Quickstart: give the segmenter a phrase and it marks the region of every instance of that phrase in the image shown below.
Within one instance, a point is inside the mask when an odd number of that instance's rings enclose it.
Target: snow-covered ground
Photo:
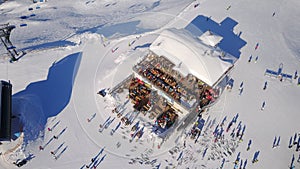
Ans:
[[[68,1],[48,0],[48,2],[33,3],[29,1],[8,1],[0,5],[0,24],[9,22],[17,27],[12,33],[11,40],[15,46],[28,52],[25,56],[15,63],[9,63],[3,45],[0,46],[0,79],[10,80],[13,85],[13,114],[19,114],[24,124],[24,143],[13,152],[5,153],[3,144],[0,149],[3,153],[0,164],[1,168],[14,168],[13,162],[18,159],[29,158],[28,162],[23,168],[83,168],[90,163],[92,158],[96,156],[99,168],[215,168],[220,168],[223,158],[225,159],[224,168],[233,168],[238,152],[244,163],[247,158],[247,168],[288,168],[295,154],[294,168],[300,168],[298,161],[299,154],[294,147],[288,149],[290,137],[297,133],[297,141],[300,136],[298,99],[300,95],[300,91],[296,80],[284,81],[264,75],[265,69],[277,70],[282,62],[284,73],[293,75],[296,70],[300,71],[300,32],[299,28],[300,4],[297,0],[284,1],[258,0],[229,1],[215,0],[162,0],[128,1],[110,0],[100,1],[96,0]],[[190,139],[184,137],[184,133],[180,132],[173,134],[170,139],[158,147],[160,141],[151,135],[145,122],[145,133],[140,140],[130,142],[130,127],[120,126],[111,137],[110,133],[121,120],[111,113],[114,104],[122,104],[126,102],[125,96],[121,96],[120,101],[109,97],[102,97],[96,94],[101,88],[112,88],[131,73],[131,68],[163,29],[169,28],[184,28],[198,15],[208,16],[213,22],[221,23],[227,16],[238,23],[232,31],[241,37],[247,44],[240,49],[241,54],[232,73],[234,84],[232,91],[226,90],[216,104],[203,114],[207,119],[202,134],[197,143]],[[214,142],[213,131],[225,116],[224,130],[230,121],[238,113],[237,122],[226,133],[223,141]],[[231,139],[230,134],[240,121],[245,130],[242,143],[236,139]],[[103,124],[110,115],[113,120],[106,130],[99,132],[99,124]],[[278,147],[272,148],[274,137],[281,139]],[[260,151],[257,163],[252,163],[253,154]],[[243,93],[239,92],[239,86],[243,81]],[[233,152],[231,156],[227,152],[226,148],[232,148]],[[251,148],[247,151],[247,143],[252,140]],[[267,89],[263,91],[264,81],[268,82]],[[51,154],[51,150],[57,157],[56,161]],[[265,110],[260,109],[265,100]],[[252,54],[252,62],[247,61]],[[190,125],[185,130],[190,131]],[[27,16],[22,20],[20,16]],[[255,49],[257,42],[259,46]],[[43,150],[38,149],[42,146]]]

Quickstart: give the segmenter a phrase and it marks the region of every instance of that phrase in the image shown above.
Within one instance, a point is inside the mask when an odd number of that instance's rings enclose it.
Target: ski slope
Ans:
[[[294,153],[295,157],[294,168],[299,168],[298,158],[299,152],[295,151],[295,146],[288,148],[290,137],[300,132],[299,123],[300,118],[298,100],[300,93],[296,80],[283,81],[263,75],[266,69],[277,71],[279,65],[283,63],[283,72],[293,75],[296,70],[300,71],[300,34],[298,21],[300,4],[297,0],[259,1],[248,0],[240,1],[203,0],[193,1],[156,1],[148,0],[143,2],[132,0],[127,2],[119,1],[83,1],[77,2],[49,0],[44,3],[38,3],[11,1],[0,5],[1,21],[19,25],[26,22],[27,27],[17,27],[12,34],[12,42],[20,49],[28,50],[28,54],[13,64],[9,63],[7,56],[0,56],[0,79],[9,79],[13,85],[13,100],[14,112],[18,112],[24,124],[24,145],[9,154],[1,154],[1,168],[14,168],[13,161],[34,155],[22,168],[83,168],[91,163],[92,158],[97,157],[93,164],[99,168],[204,168],[220,168],[222,160],[219,149],[231,147],[234,142],[230,140],[230,133],[237,123],[225,135],[228,145],[214,144],[213,131],[226,115],[225,127],[238,112],[238,122],[246,126],[243,141],[237,144],[232,155],[225,157],[224,168],[232,168],[238,152],[244,163],[247,158],[247,169],[266,168],[289,168]],[[126,127],[122,124],[112,136],[109,132],[117,126],[120,121],[111,111],[116,102],[125,103],[126,97],[115,100],[110,97],[102,97],[96,93],[102,88],[112,88],[132,72],[131,68],[154,40],[158,37],[160,32],[168,28],[184,28],[198,15],[206,16],[219,24],[228,16],[238,23],[232,31],[248,43],[241,50],[241,54],[232,73],[234,85],[232,90],[226,90],[218,101],[204,115],[208,118],[205,124],[206,133],[200,136],[199,142],[195,144],[193,140],[184,137],[184,131],[176,133],[158,149],[159,141],[149,134],[149,129],[145,128],[145,133],[140,140],[130,142],[130,127]],[[103,124],[110,116],[115,118],[109,126],[100,133],[98,124]],[[272,149],[274,136],[281,138],[279,146]],[[251,162],[255,151],[260,151],[257,164]],[[19,16],[28,16],[33,13],[37,15],[22,21]],[[239,92],[239,85],[243,81],[243,93]],[[247,143],[252,140],[251,149],[247,151]],[[263,91],[264,81],[268,82],[267,89]],[[168,150],[178,149],[171,155]],[[261,110],[264,100],[267,106]],[[55,151],[56,160],[50,152]],[[33,7],[34,11],[28,11],[28,7]],[[39,146],[43,146],[44,150],[39,150]],[[186,131],[190,130],[191,126],[187,126]],[[248,62],[250,55],[254,57]],[[102,34],[106,37],[103,42]],[[149,159],[143,160],[146,155]],[[1,47],[1,53],[5,53]],[[257,42],[259,46],[255,49]],[[258,59],[255,64],[256,55]]]

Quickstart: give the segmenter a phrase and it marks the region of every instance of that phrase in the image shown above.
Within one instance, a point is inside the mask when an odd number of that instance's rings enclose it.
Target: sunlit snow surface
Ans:
[[[9,63],[2,43],[0,50],[0,79],[9,79],[13,85],[13,112],[19,115],[24,124],[24,144],[10,153],[4,153],[0,164],[2,168],[14,168],[13,162],[27,157],[29,161],[22,168],[81,168],[99,153],[97,160],[98,168],[151,168],[155,167],[166,168],[217,168],[221,166],[222,158],[225,158],[224,168],[233,168],[237,153],[241,152],[240,158],[248,163],[246,168],[252,169],[261,168],[289,168],[294,153],[295,157],[294,165],[299,168],[298,157],[300,153],[295,151],[295,146],[288,148],[290,137],[300,132],[299,123],[300,118],[298,101],[300,93],[296,80],[279,82],[279,79],[263,76],[266,69],[277,71],[279,65],[283,62],[283,72],[293,75],[296,70],[300,71],[299,63],[300,37],[298,17],[300,4],[297,0],[283,1],[257,1],[250,0],[238,1],[206,0],[190,1],[175,0],[163,1],[149,0],[145,1],[89,0],[76,2],[68,1],[48,0],[48,2],[31,3],[32,1],[11,1],[0,4],[0,24],[9,22],[17,27],[11,34],[11,42],[19,49],[29,52],[16,63]],[[131,67],[159,35],[161,31],[167,28],[186,28],[197,16],[209,18],[209,22],[221,23],[225,18],[230,18],[238,24],[231,30],[247,43],[239,51],[233,46],[232,51],[239,54],[239,58],[232,73],[234,84],[232,91],[226,90],[218,101],[204,116],[208,118],[204,127],[205,131],[196,144],[190,138],[186,138],[186,149],[183,145],[185,140],[180,133],[175,133],[171,139],[158,148],[158,140],[148,134],[143,136],[139,141],[129,142],[130,136],[130,127],[122,129],[123,125],[111,137],[110,132],[121,121],[117,116],[108,128],[101,133],[98,132],[99,127],[109,116],[116,117],[111,112],[112,106],[118,101],[125,102],[126,96],[117,101],[107,97],[103,98],[95,93],[101,89],[115,86],[131,72]],[[238,112],[238,122],[246,126],[244,141],[235,145],[238,141],[230,141],[230,131],[224,134],[229,145],[215,143],[212,132],[226,115],[225,127]],[[217,159],[225,147],[235,147],[234,154]],[[280,146],[273,150],[272,145],[275,136],[281,138]],[[258,163],[251,163],[255,151],[260,151]],[[246,150],[249,138],[253,141],[250,150]],[[243,82],[243,93],[239,94],[239,84]],[[262,101],[266,102],[265,110],[261,110]],[[268,84],[266,91],[262,89],[266,80]],[[51,151],[56,152],[57,160],[51,155]],[[149,156],[149,160],[141,160],[144,156]],[[137,159],[137,163],[131,164],[133,159]],[[247,61],[252,54],[252,62]],[[44,150],[39,150],[39,146],[43,146]],[[255,50],[257,42],[260,46]],[[168,150],[174,151],[172,156]],[[177,160],[181,153],[182,159]],[[20,17],[26,15],[26,20]],[[258,55],[258,61],[253,62]],[[190,131],[190,125],[185,130]],[[226,50],[229,46],[223,46]],[[54,135],[59,137],[54,139]]]

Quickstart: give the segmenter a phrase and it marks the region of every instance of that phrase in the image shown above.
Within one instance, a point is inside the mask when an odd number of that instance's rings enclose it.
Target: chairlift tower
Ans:
[[[16,27],[13,25],[9,25],[9,23],[5,24],[0,24],[0,37],[1,41],[5,47],[11,57],[11,62],[16,61],[18,60],[19,56],[18,52],[16,51],[16,47],[14,46],[13,45],[11,41],[10,42],[10,37],[11,31]]]

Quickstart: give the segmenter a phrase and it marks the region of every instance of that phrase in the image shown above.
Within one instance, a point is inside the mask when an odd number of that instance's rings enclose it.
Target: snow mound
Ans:
[[[14,98],[13,101],[13,112],[18,112],[18,115],[20,119],[23,123],[23,129],[24,133],[26,133],[24,136],[24,140],[25,146],[29,141],[36,140],[44,129],[44,125],[46,122],[46,120],[42,105],[40,104],[41,102],[39,98],[37,96],[33,95],[27,95],[23,97]]]
[[[47,79],[45,80],[34,82],[28,85],[25,90],[19,92],[13,95],[13,107],[15,108],[14,113],[19,115],[23,123],[24,130],[26,130],[25,135],[25,140],[35,140],[41,132],[43,132],[48,118],[55,116],[61,112],[69,102],[71,96],[73,85],[74,80],[81,60],[81,53],[75,53],[68,56],[57,62],[53,63],[49,70]]]

